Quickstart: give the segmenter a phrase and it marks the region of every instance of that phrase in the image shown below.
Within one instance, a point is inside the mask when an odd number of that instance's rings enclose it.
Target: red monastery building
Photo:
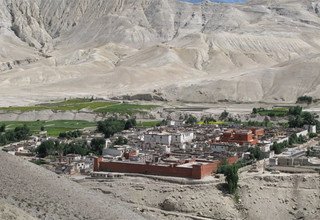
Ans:
[[[254,129],[246,130],[238,130],[230,129],[224,132],[220,138],[220,142],[232,143],[236,143],[241,145],[245,144],[249,144],[254,145],[258,143],[259,138],[263,136],[264,134],[264,129],[260,129],[252,128]]]

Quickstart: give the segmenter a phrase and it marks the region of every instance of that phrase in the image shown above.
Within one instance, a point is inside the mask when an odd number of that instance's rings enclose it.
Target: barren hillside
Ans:
[[[320,39],[320,0],[252,0],[244,4],[224,4],[204,2],[200,4],[194,4],[172,0],[116,0],[112,1],[88,0],[0,0],[0,104],[5,105],[20,104],[32,101],[73,96],[94,96],[109,97],[128,94],[146,93],[158,90],[166,99],[199,102],[214,102],[220,100],[254,102],[258,101],[277,102],[294,102],[298,96],[307,94],[320,99]]]
[[[144,219],[128,209],[127,206],[112,197],[104,196],[96,192],[85,189],[78,184],[47,170],[20,158],[7,154],[0,150],[0,174],[1,178],[0,185],[0,219],[33,219],[24,213],[27,213],[37,219],[116,219]],[[21,218],[24,214],[26,218]]]

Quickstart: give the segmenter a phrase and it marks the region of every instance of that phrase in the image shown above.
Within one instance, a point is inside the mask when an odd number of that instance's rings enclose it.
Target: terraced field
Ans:
[[[33,134],[39,133],[41,131],[41,127],[42,127],[47,131],[49,136],[57,136],[60,134],[58,133],[69,131],[86,128],[89,127],[95,127],[97,123],[93,122],[74,120],[71,121],[67,120],[57,120],[55,121],[28,121],[24,122],[22,121],[0,122],[0,125],[5,124],[6,125],[6,129],[13,129],[18,126],[21,126],[25,124],[30,128]]]
[[[32,106],[20,106],[0,107],[0,111],[9,112],[26,112],[47,110],[58,111],[75,111],[86,110],[98,113],[116,113],[124,115],[125,113],[130,115],[138,113],[142,113],[157,107],[156,105],[143,105],[132,103],[125,103],[109,101],[105,101],[86,99],[71,99],[59,102],[55,102],[40,104]]]

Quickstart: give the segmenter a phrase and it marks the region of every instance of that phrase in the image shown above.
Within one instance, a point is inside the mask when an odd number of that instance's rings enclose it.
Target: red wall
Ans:
[[[100,165],[102,161],[102,157],[96,157],[95,156],[94,161],[93,171],[98,172],[96,171],[100,171]]]
[[[217,172],[218,167],[220,163],[220,161],[214,161],[214,162],[209,164],[203,165],[196,165],[193,167],[192,178],[197,179],[201,179],[206,176],[209,176],[216,172]]]
[[[139,164],[135,163],[113,162],[100,162],[100,164],[99,171],[116,172],[133,173],[137,173],[155,175],[172,176],[181,177],[192,178],[192,168],[176,167],[163,166],[155,165]]]
[[[95,158],[94,163],[94,171],[116,172],[131,173],[137,173],[153,175],[171,176],[198,179],[200,179],[206,176],[209,176],[216,172],[221,162],[219,161],[214,161],[210,163],[206,164],[198,165],[193,165],[192,168],[184,167],[168,166],[164,166],[148,164],[129,163],[123,162],[103,162],[101,158]],[[231,157],[227,159],[227,163],[231,164],[235,163],[239,158],[235,156],[236,157]]]

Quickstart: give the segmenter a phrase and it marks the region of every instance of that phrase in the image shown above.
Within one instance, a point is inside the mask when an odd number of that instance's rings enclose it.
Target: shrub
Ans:
[[[300,96],[299,98],[298,96],[297,103],[304,103],[311,104],[313,100],[314,99],[310,96]]]
[[[317,133],[309,133],[309,138],[313,138],[317,137]]]
[[[221,114],[219,118],[219,120],[224,120],[228,118],[229,114],[229,111],[228,113],[225,109]]]

